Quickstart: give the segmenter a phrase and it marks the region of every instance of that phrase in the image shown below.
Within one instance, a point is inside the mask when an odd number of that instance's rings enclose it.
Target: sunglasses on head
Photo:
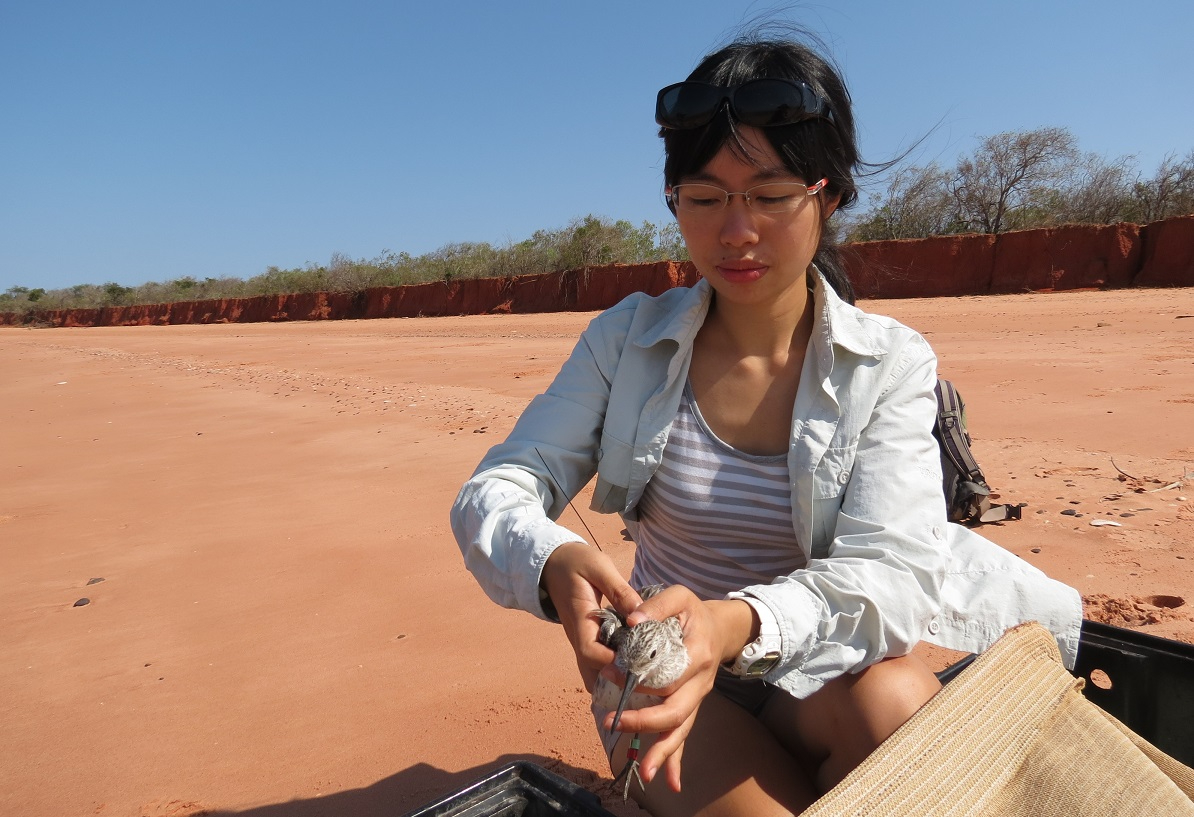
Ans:
[[[663,88],[657,95],[656,122],[664,128],[682,130],[700,127],[708,123],[728,104],[730,111],[740,124],[757,127],[768,127],[792,124],[813,118],[823,118],[833,122],[833,115],[828,103],[803,82],[774,78],[764,78],[749,81],[732,87],[723,87],[695,81],[680,82]]]

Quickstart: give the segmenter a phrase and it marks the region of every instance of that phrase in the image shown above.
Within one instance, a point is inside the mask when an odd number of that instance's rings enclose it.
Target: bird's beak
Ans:
[[[611,731],[616,731],[622,715],[629,701],[631,695],[637,686],[639,681],[638,676],[632,673],[626,673],[626,680],[615,715]]]

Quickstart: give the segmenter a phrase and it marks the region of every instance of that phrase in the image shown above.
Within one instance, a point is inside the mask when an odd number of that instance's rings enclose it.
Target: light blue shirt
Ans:
[[[782,661],[764,679],[804,698],[833,678],[907,652],[921,639],[953,649],[980,653],[1011,626],[1034,619],[1054,632],[1067,667],[1074,666],[1083,610],[1077,592],[972,531],[947,521],[938,445],[934,439],[936,358],[921,336],[891,318],[866,313],[842,301],[819,275],[814,276],[815,322],[795,402],[788,455],[793,529],[808,566],[742,591],[772,611],[781,629]],[[584,539],[554,521],[595,474],[594,511],[621,514],[633,538],[637,524],[636,505],[659,463],[686,381],[694,340],[711,304],[712,290],[704,280],[691,288],[675,288],[655,297],[634,294],[592,320],[549,389],[530,403],[506,441],[492,448],[458,496],[451,513],[452,527],[469,569],[493,601],[545,617],[538,595],[540,572],[555,546]]]

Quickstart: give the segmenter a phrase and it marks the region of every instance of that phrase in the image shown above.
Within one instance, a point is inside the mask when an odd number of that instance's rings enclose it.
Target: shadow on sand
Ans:
[[[437,801],[500,768],[515,761],[529,761],[600,796],[604,807],[618,815],[643,814],[632,801],[624,805],[619,794],[615,794],[611,780],[599,776],[590,770],[574,767],[557,759],[534,755],[504,755],[489,762],[458,772],[449,772],[424,763],[420,763],[380,780],[369,786],[306,799],[302,799],[233,811],[219,809],[190,812],[187,817],[347,817],[398,817],[423,806]]]

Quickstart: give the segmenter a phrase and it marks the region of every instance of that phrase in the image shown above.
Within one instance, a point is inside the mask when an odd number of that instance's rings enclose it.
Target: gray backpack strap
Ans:
[[[966,428],[963,402],[952,382],[940,378],[934,390],[939,404],[934,434],[942,451],[943,485],[950,521],[972,524],[1020,519],[1022,504],[1012,505],[990,504],[990,488],[970,448],[971,440]]]

